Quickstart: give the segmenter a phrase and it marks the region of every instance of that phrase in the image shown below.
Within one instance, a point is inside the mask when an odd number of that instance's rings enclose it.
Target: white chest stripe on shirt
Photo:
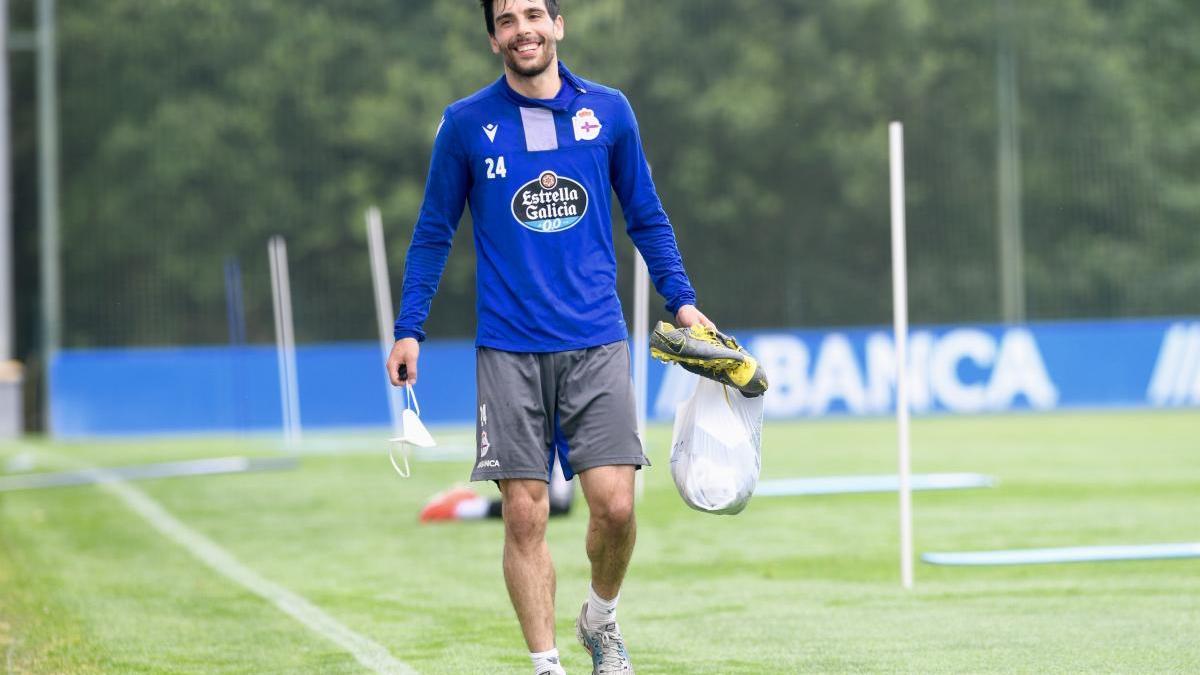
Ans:
[[[557,150],[559,148],[553,112],[545,108],[528,108],[522,107],[520,108],[527,149],[530,152]]]

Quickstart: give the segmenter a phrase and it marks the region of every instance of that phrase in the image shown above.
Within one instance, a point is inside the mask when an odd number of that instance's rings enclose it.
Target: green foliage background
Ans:
[[[383,208],[396,298],[407,241],[419,206],[434,128],[445,105],[487,84],[499,74],[475,1],[399,2],[392,0],[73,0],[59,5],[66,346],[220,343],[228,339],[223,264],[236,257],[244,272],[250,340],[272,337],[265,240],[277,232],[288,237],[299,340],[369,339],[374,333],[362,213],[372,203]],[[898,118],[907,124],[911,313],[913,322],[999,321],[996,218],[998,3],[984,0],[657,0],[564,0],[567,35],[559,54],[577,73],[624,89],[638,111],[646,150],[704,309],[726,327],[884,323],[890,319],[886,122]],[[1030,319],[1198,313],[1200,308],[1200,240],[1195,236],[1200,172],[1200,4],[1184,0],[1014,0],[1022,162],[1026,292]],[[469,223],[464,223],[427,327],[435,337],[473,333],[474,263]],[[28,276],[36,201],[33,180],[32,59],[14,60],[18,218]],[[36,294],[21,285],[26,314]],[[14,1],[14,25],[29,13]]]

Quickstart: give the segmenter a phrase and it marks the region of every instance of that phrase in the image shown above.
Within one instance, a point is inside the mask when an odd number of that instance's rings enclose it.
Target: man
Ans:
[[[577,637],[592,657],[595,673],[633,673],[615,615],[619,593],[635,541],[634,474],[647,461],[637,434],[624,321],[615,286],[616,267],[610,218],[612,191],[620,198],[629,234],[647,262],[654,283],[679,326],[713,325],[695,306],[695,294],[682,264],[672,228],[656,194],[633,113],[623,93],[574,76],[557,58],[557,44],[565,34],[558,0],[481,0],[493,52],[502,57],[504,73],[495,83],[447,108],[436,136],[424,200],[407,256],[401,312],[395,324],[396,343],[386,365],[393,385],[416,382],[422,329],[466,201],[472,210],[477,257],[477,458],[471,478],[499,482],[505,528],[504,578],[537,674],[562,673],[554,633],[555,572],[544,537],[548,510],[547,481],[552,447],[571,448],[561,459],[566,475],[578,474],[590,512],[586,548],[591,564],[591,589],[576,623]]]

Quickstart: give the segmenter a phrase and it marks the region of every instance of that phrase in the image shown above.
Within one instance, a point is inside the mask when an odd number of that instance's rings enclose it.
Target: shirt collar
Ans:
[[[509,85],[505,76],[501,75],[497,83],[502,92],[521,107],[541,107],[556,111],[566,111],[578,95],[588,92],[582,81],[567,69],[568,68],[559,60],[558,69],[563,84],[553,99],[535,99],[524,96],[516,91]]]

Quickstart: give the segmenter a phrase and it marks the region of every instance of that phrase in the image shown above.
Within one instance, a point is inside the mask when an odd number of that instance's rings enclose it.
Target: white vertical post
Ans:
[[[891,122],[889,127],[891,219],[896,383],[896,411],[898,426],[898,446],[900,515],[901,575],[903,588],[913,588],[913,561],[910,438],[909,434],[908,371],[907,339],[908,333],[905,198],[903,127],[901,122]]]
[[[392,300],[380,209],[372,205],[366,212],[366,223],[378,329],[381,351],[384,363],[389,356],[394,343],[393,334],[393,327],[395,319],[395,310]],[[384,381],[387,393],[393,436],[398,437],[403,435],[402,417],[403,405],[401,400],[400,389],[391,385],[390,376],[384,370]]]
[[[1003,321],[1010,324],[1024,322],[1026,318],[1021,201],[1022,193],[1017,62],[1014,46],[1014,36],[1017,30],[1014,0],[997,0],[996,7],[998,31],[996,64],[997,100],[997,200],[998,247],[1000,278],[1000,303]]]
[[[635,247],[634,255],[635,261],[632,353],[633,357],[632,367],[639,437],[642,441],[643,451],[647,450],[646,431],[648,396],[649,318],[649,289],[650,281],[648,269],[644,259]],[[644,491],[643,471],[635,474],[635,493],[639,499]]]
[[[277,351],[280,379],[281,404],[285,444],[293,448],[301,439],[301,429],[294,331],[286,245],[284,238],[276,234],[269,240],[268,247],[272,287],[272,295],[274,308]]]
[[[15,352],[13,336],[13,286],[11,172],[8,65],[9,60],[8,43],[8,0],[0,0],[0,362],[13,358]]]
[[[61,345],[61,263],[59,213],[59,148],[56,14],[55,0],[37,0],[36,17],[37,70],[39,195],[40,212],[39,225],[39,252],[41,295],[41,344],[43,364],[43,415],[47,428],[51,427],[53,393],[50,387],[50,373]]]

